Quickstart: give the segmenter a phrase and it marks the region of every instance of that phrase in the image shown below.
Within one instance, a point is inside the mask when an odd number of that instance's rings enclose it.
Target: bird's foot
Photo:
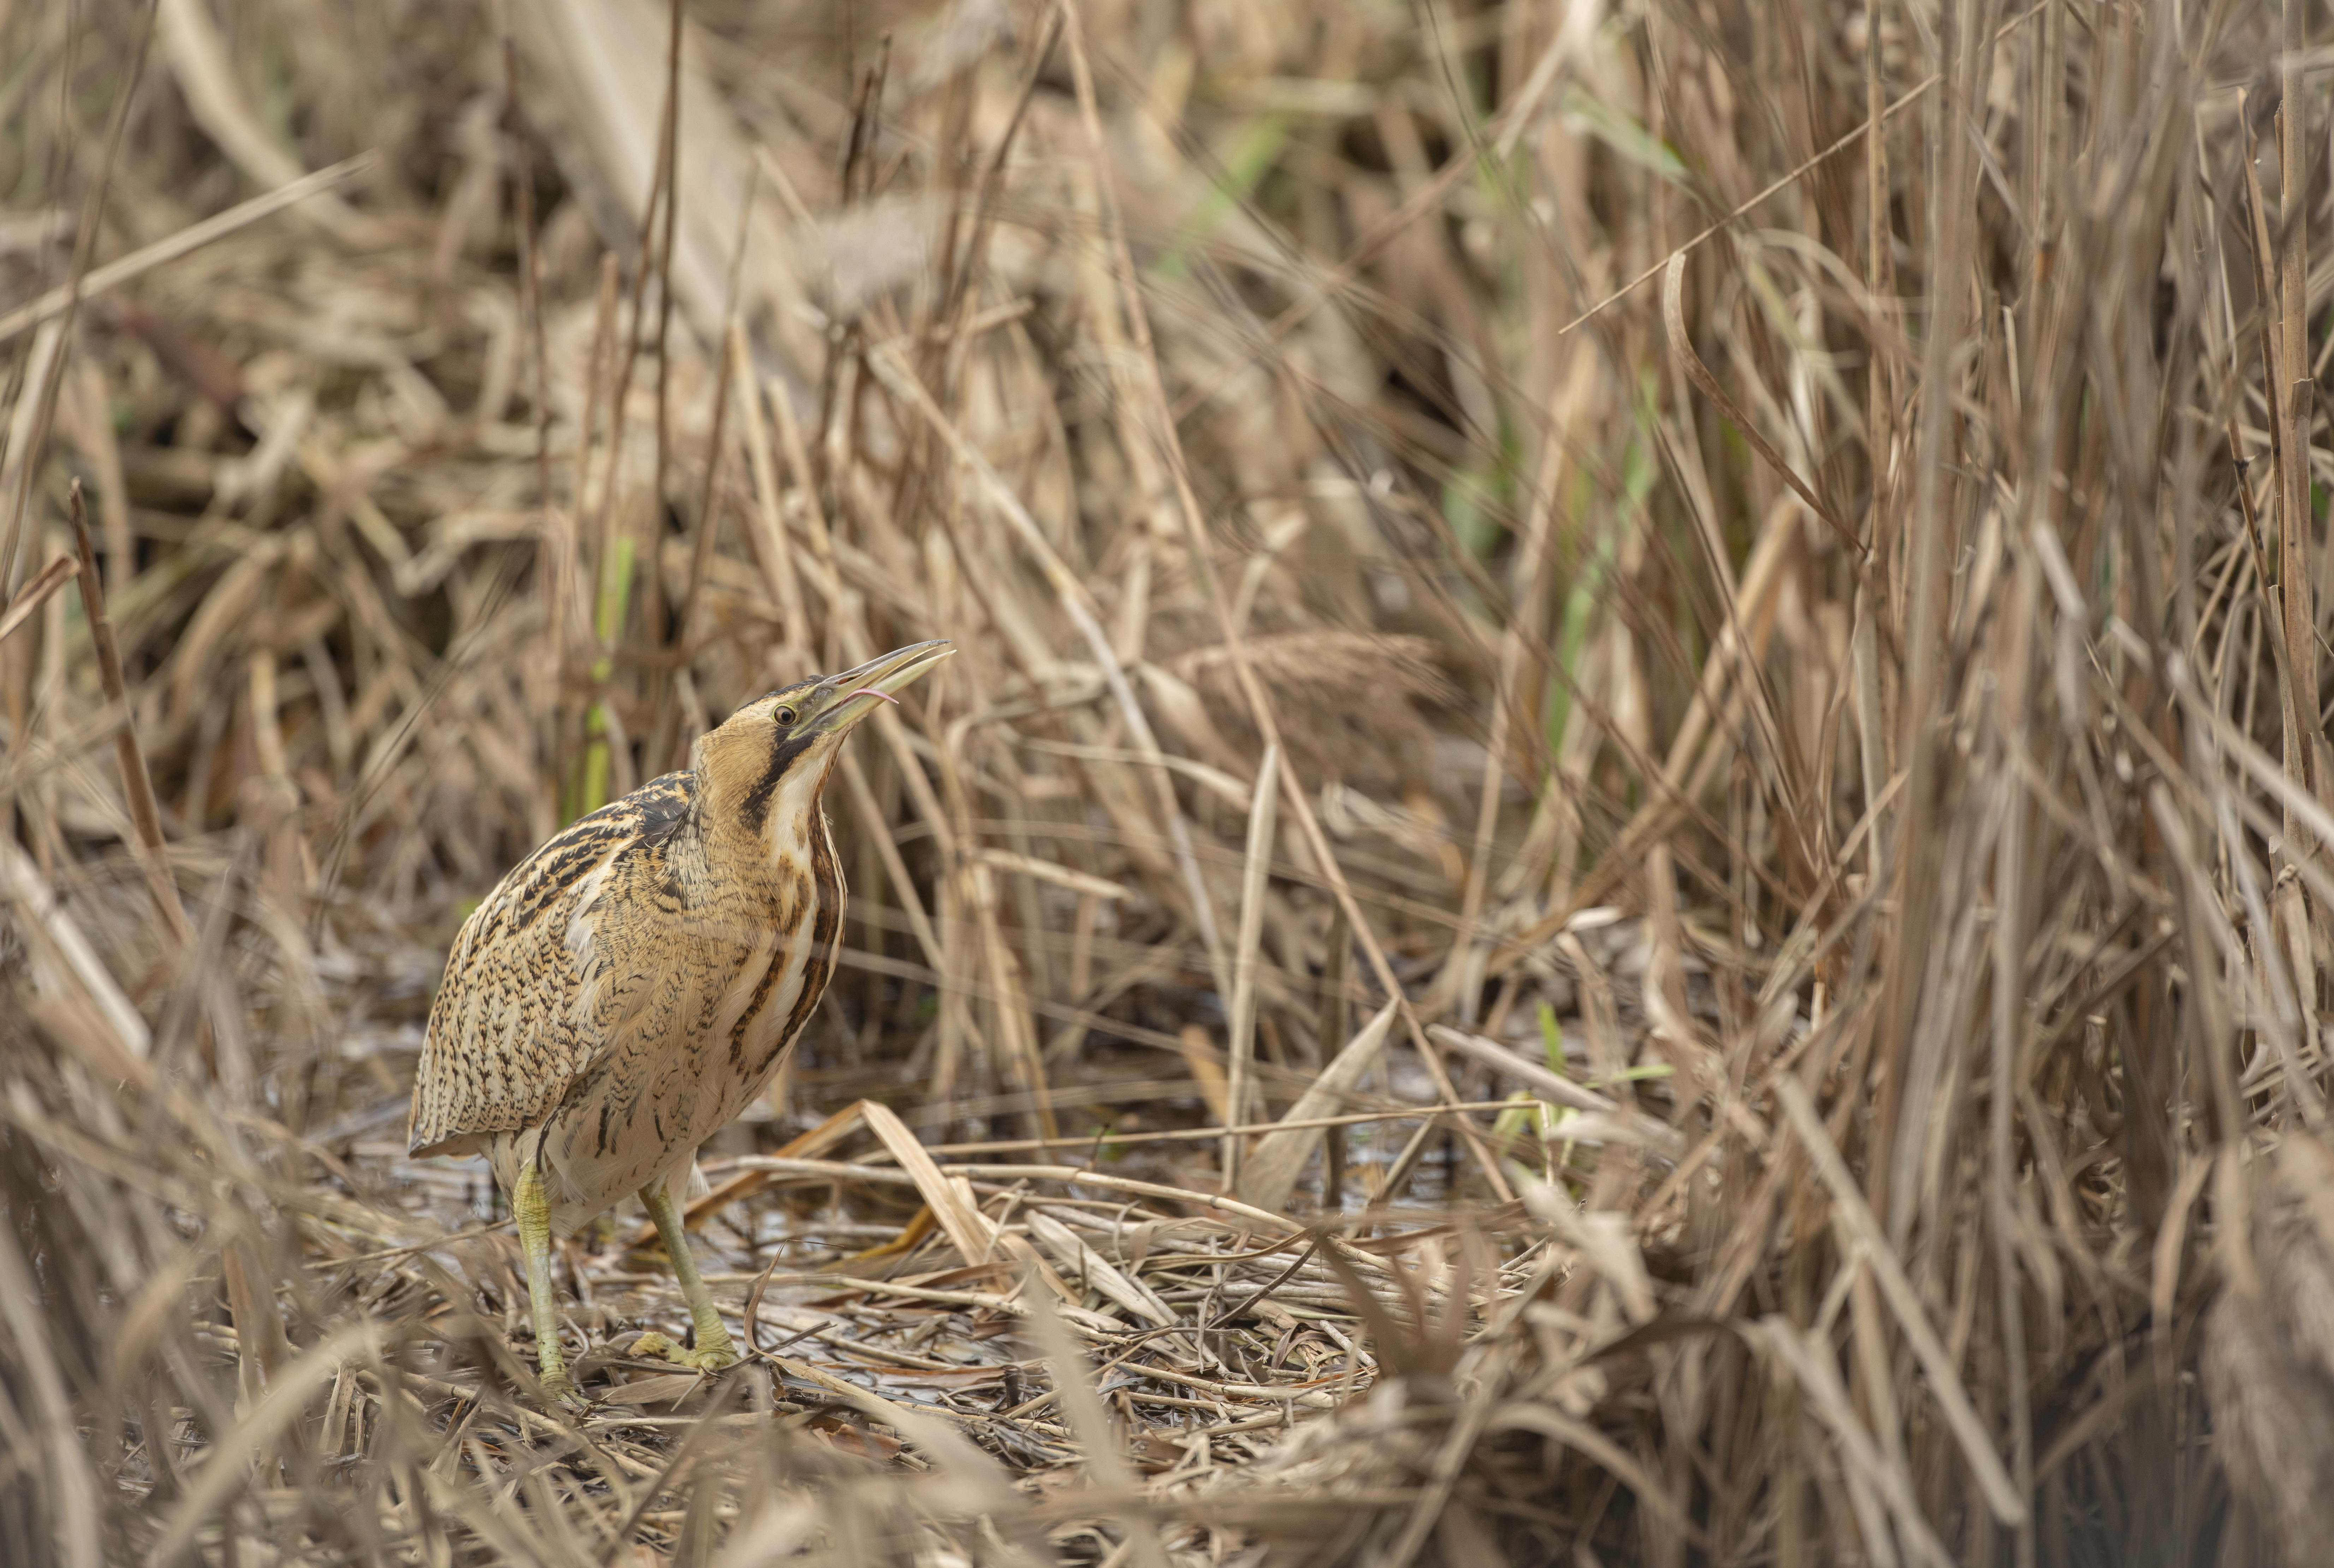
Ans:
[[[546,1399],[574,1413],[581,1414],[587,1410],[593,1403],[591,1397],[583,1390],[564,1369],[545,1375],[540,1379]]]
[[[538,1380],[546,1400],[578,1415],[586,1410],[593,1402],[590,1396],[584,1392],[565,1366],[564,1357],[554,1354],[538,1358]]]
[[[632,1345],[630,1353],[636,1358],[659,1360],[703,1372],[719,1371],[735,1363],[738,1359],[732,1347],[725,1342],[691,1349],[683,1347],[661,1332],[652,1331],[644,1334]]]

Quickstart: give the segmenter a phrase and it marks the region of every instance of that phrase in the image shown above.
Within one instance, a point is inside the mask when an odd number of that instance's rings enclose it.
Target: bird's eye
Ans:
[[[796,722],[798,716],[794,707],[782,705],[775,710],[774,717],[780,726],[790,726]]]

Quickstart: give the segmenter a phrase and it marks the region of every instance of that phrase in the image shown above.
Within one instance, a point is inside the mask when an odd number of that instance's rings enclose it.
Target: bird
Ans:
[[[571,823],[509,871],[462,924],[429,1011],[409,1120],[410,1157],[486,1155],[510,1203],[525,1259],[540,1378],[546,1394],[568,1405],[588,1404],[565,1368],[549,1266],[550,1242],[636,1193],[656,1227],[689,1305],[694,1332],[688,1349],[656,1332],[641,1337],[632,1352],[708,1371],[733,1364],[737,1352],[689,1250],[678,1208],[700,1144],[752,1103],[777,1072],[821,998],[834,965],[846,892],[823,803],[824,786],[851,729],[955,650],[942,639],[904,647],[838,674],[797,682],[749,701],[693,745],[690,768],[661,776]]]

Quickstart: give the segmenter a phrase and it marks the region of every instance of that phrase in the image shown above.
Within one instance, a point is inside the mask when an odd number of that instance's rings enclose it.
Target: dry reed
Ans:
[[[2334,759],[2323,723],[2334,555],[2321,530],[2327,106],[2304,5],[1732,4],[834,5],[90,0],[0,9],[0,1560],[10,1563],[1037,1562],[2310,1563],[2324,1547],[2334,1397],[2327,983],[2334,960]],[[756,1355],[716,1384],[623,1357],[679,1301],[632,1217],[580,1238],[557,1269],[598,1407],[581,1420],[535,1397],[513,1246],[480,1168],[402,1159],[402,1104],[431,985],[466,902],[565,818],[686,758],[690,736],[776,682],[935,635],[963,652],[860,743],[830,795],[854,893],[843,972],[781,1094],[702,1153],[707,1271]]]

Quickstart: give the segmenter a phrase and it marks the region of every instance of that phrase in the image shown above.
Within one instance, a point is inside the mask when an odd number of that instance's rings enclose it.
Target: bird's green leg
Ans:
[[[719,1313],[696,1267],[686,1240],[684,1227],[664,1182],[661,1179],[638,1193],[656,1226],[690,1306],[694,1328],[695,1348],[682,1349],[660,1332],[645,1334],[632,1347],[633,1355],[653,1357],[703,1371],[719,1371],[734,1363],[738,1359]]]
[[[529,1160],[520,1170],[513,1200],[515,1218],[523,1250],[536,1339],[540,1376],[546,1393],[564,1403],[577,1404],[584,1399],[564,1367],[559,1343],[560,1329],[550,1272],[550,1209],[539,1166]]]

